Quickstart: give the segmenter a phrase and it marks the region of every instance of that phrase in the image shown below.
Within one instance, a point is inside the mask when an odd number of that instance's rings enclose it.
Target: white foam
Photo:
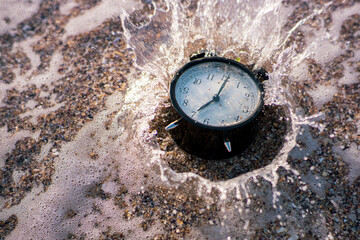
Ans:
[[[32,76],[32,71],[28,71],[26,74],[22,75],[19,74],[19,71],[15,71],[16,76],[13,82],[9,84],[0,83],[0,96],[1,100],[6,95],[6,91],[14,88],[21,92],[22,91],[27,89],[29,85],[33,84],[37,87],[40,88],[42,84],[48,85],[50,91],[53,88],[51,83],[56,81],[64,75],[58,73],[58,69],[63,62],[63,57],[57,50],[52,56],[50,61],[50,65],[49,69],[45,72],[41,74]],[[29,46],[35,42],[37,38],[31,40],[27,40],[22,42],[17,45],[19,48],[24,47],[27,49],[28,56],[33,56],[31,57],[32,65],[32,69],[36,68],[36,64],[38,63],[38,55],[37,55],[31,51]],[[1,102],[0,107],[6,105]],[[67,69],[67,71],[71,71],[71,69]]]
[[[132,2],[127,2],[124,0],[105,0],[98,5],[92,8],[81,15],[71,19],[70,20],[65,27],[65,33],[62,40],[64,40],[69,36],[71,36],[90,31],[98,26],[103,23],[106,19],[119,16],[124,8],[127,12],[131,12],[139,5]]]
[[[41,64],[40,57],[38,54],[33,51],[33,46],[37,44],[37,43],[41,38],[41,36],[40,35],[36,35],[31,38],[26,39],[20,42],[15,42],[13,47],[12,49],[12,53],[14,53],[19,50],[24,52],[29,59],[30,59],[31,65],[31,69],[27,72],[27,76],[31,74],[33,71],[37,69],[37,65],[38,66]]]
[[[343,76],[339,81],[338,83],[339,85],[346,84],[350,85],[359,82],[358,78],[359,74],[355,72],[354,67],[355,66],[350,66],[350,63],[354,63],[353,64],[360,61],[360,50],[358,50],[354,52],[354,57],[347,60],[346,63],[345,65],[344,63],[344,71]]]
[[[57,69],[58,70],[60,66],[63,62],[63,57],[59,51],[55,51],[52,56],[51,58],[50,65],[49,69],[44,73],[30,78],[28,82],[28,83],[33,84],[34,84],[38,87],[39,87],[43,84],[47,85],[50,87],[52,82],[54,82],[64,75],[58,73]],[[72,69],[68,69],[68,71],[70,70]]]
[[[340,155],[343,159],[343,160],[349,164],[349,167],[350,171],[348,177],[350,183],[360,176],[360,150],[355,143],[350,144],[350,148],[342,150],[342,146],[337,146],[333,147],[333,151],[334,151]]]
[[[15,78],[13,82],[9,84],[4,83],[0,82],[0,100],[2,100],[2,98],[6,96],[6,91],[13,88],[20,90],[26,89],[26,87],[28,83],[28,79],[31,75],[31,74],[36,68],[40,63],[40,59],[39,55],[32,51],[32,45],[36,44],[36,42],[40,40],[41,36],[35,36],[33,37],[23,41],[14,43],[14,45],[11,52],[13,54],[18,51],[23,51],[30,60],[31,65],[31,69],[24,74],[20,76],[20,69],[11,69],[13,70],[15,74]],[[5,106],[4,102],[0,102],[0,107]]]
[[[337,86],[323,84],[323,85],[318,84],[314,88],[307,91],[314,101],[316,107],[319,109],[326,103],[329,102],[338,91]]]
[[[26,19],[30,17],[38,11],[41,1],[42,0],[34,0],[30,1],[26,0],[16,0],[18,1],[10,0],[2,0],[0,6],[0,35],[1,35],[12,29],[16,28],[17,24],[18,24]],[[9,18],[10,19],[10,23],[5,23],[5,18]]]
[[[328,29],[324,28],[316,29],[316,30],[305,25],[300,25],[299,27],[303,32],[304,30],[307,37],[307,41],[308,45],[303,53],[297,55],[292,61],[294,66],[291,70],[290,76],[292,80],[299,81],[306,80],[310,78],[307,68],[307,59],[312,58],[319,64],[325,65],[332,59],[339,56],[344,53],[344,50],[338,42],[342,23],[350,16],[359,12],[359,4],[355,4],[354,6],[348,8],[344,8],[332,13],[332,18],[334,20]],[[320,109],[325,103],[329,102],[338,91],[336,86],[343,84],[350,84],[355,83],[358,81],[355,75],[354,70],[346,64],[350,61],[355,61],[357,58],[357,53],[355,53],[355,57],[347,61],[343,64],[344,68],[344,76],[338,81],[333,79],[330,83],[313,86],[313,89],[307,91],[313,99],[316,106]]]
[[[7,126],[0,128],[0,168],[2,168],[5,164],[6,154],[11,152],[14,148],[17,141],[22,139],[26,137],[30,137],[36,140],[38,139],[40,132],[41,131],[37,131],[33,133],[30,131],[19,131],[15,133],[11,133],[7,132]]]
[[[299,68],[293,70],[292,75],[298,81],[307,80],[308,73],[304,59],[311,56],[318,60],[327,61],[320,56],[325,49],[317,43],[311,44],[302,55],[293,58],[291,52],[282,51],[279,62],[266,87],[271,99],[276,99],[278,104],[290,106],[287,113],[291,121],[284,145],[272,163],[267,166],[223,182],[212,182],[193,173],[176,173],[160,158],[163,153],[154,143],[154,133],[148,133],[148,123],[154,116],[154,111],[158,104],[165,101],[168,94],[168,76],[182,64],[186,50],[184,44],[191,34],[208,38],[211,46],[228,46],[234,48],[249,40],[255,56],[259,56],[262,60],[279,50],[279,45],[284,38],[277,24],[264,26],[264,20],[281,21],[288,16],[279,10],[278,5],[281,1],[267,3],[263,9],[257,0],[248,4],[256,5],[244,10],[232,18],[228,17],[229,23],[222,26],[234,39],[228,42],[221,34],[216,38],[210,34],[218,34],[216,22],[208,14],[214,9],[204,1],[199,2],[203,5],[200,12],[201,19],[190,23],[183,14],[183,9],[169,3],[174,10],[172,14],[171,27],[167,30],[173,39],[163,43],[155,54],[153,61],[142,68],[150,71],[153,65],[158,66],[153,73],[157,78],[146,72],[138,76],[135,72],[127,77],[129,86],[126,94],[117,91],[108,97],[105,108],[94,116],[93,121],[85,125],[79,132],[74,140],[65,144],[59,149],[54,149],[51,143],[43,145],[38,161],[50,152],[57,156],[54,164],[55,172],[48,190],[44,193],[41,187],[34,187],[18,205],[1,211],[2,216],[6,217],[16,213],[20,222],[6,239],[64,239],[69,232],[77,234],[86,233],[88,238],[98,238],[100,233],[111,226],[113,231],[123,231],[129,239],[142,239],[162,231],[158,222],[146,233],[138,225],[143,219],[138,217],[128,221],[123,219],[124,210],[119,209],[111,200],[94,199],[86,196],[89,190],[97,183],[103,183],[102,190],[112,195],[116,194],[117,186],[112,178],[119,177],[121,184],[125,185],[130,194],[138,192],[147,185],[169,185],[173,188],[190,183],[194,183],[194,190],[198,194],[210,199],[210,193],[214,188],[220,191],[221,203],[225,203],[233,193],[237,200],[228,209],[224,207],[222,213],[224,227],[218,225],[203,232],[195,231],[192,236],[204,235],[221,239],[228,236],[228,229],[234,230],[235,235],[240,232],[245,235],[251,228],[254,222],[250,211],[247,207],[251,204],[251,194],[260,192],[250,192],[246,182],[260,176],[271,183],[272,193],[265,199],[267,204],[281,213],[283,206],[278,205],[283,193],[277,187],[279,179],[277,171],[280,166],[301,178],[300,173],[291,167],[287,161],[289,152],[297,145],[297,137],[309,144],[300,152],[292,152],[294,157],[302,157],[319,147],[308,131],[303,136],[299,136],[305,126],[321,127],[317,122],[319,115],[303,117],[302,111],[293,107],[291,97],[282,86],[281,80],[287,73],[288,67]],[[104,1],[97,6],[72,19],[66,26],[64,38],[90,30],[100,25],[105,19],[129,11],[136,5],[123,2]],[[30,79],[21,79],[18,75],[13,86],[22,82],[37,84],[48,83],[60,79],[57,70],[63,60],[60,52],[55,52],[48,72]],[[329,90],[325,85],[315,86],[311,94],[319,106],[330,100],[335,91],[335,87]],[[359,163],[358,151],[352,147],[342,152],[356,171],[351,175],[352,179],[359,174],[356,167]],[[0,128],[2,143],[9,143],[8,147],[0,146],[0,153],[10,152],[18,135],[10,137],[5,128]],[[305,179],[320,197],[323,193],[323,182],[314,175],[308,174]],[[281,218],[280,214],[264,208],[260,215],[263,225],[277,217]],[[33,109],[22,116],[37,116],[48,111],[55,111],[61,104],[49,109]],[[247,23],[257,16],[260,18],[251,23],[252,28],[247,28],[248,24],[237,28],[237,24],[247,13],[253,17],[246,18]],[[132,39],[132,33],[124,31],[130,47],[136,47],[142,39]],[[75,6],[73,2],[68,2],[61,11],[65,13]],[[68,210],[75,210],[78,214],[70,219],[65,217]],[[236,39],[236,33],[241,33],[242,27],[247,29],[243,39]],[[92,211],[93,204],[97,204],[101,210],[102,214]],[[339,49],[336,45],[334,52],[329,53],[328,57],[337,55]],[[17,172],[13,174],[17,182],[23,173]],[[275,26],[276,28],[270,42],[266,34],[270,34]],[[112,120],[107,131],[104,122]],[[233,5],[223,6],[226,11],[230,11]],[[149,174],[148,180],[143,179],[144,174]],[[247,5],[242,1],[236,7]],[[115,111],[115,118],[108,118]],[[91,158],[92,153],[96,154],[96,159]],[[95,228],[95,222],[99,222],[100,226]],[[259,30],[253,37],[250,33]],[[31,61],[36,63],[37,55]],[[320,41],[328,41],[335,36]],[[255,12],[248,12],[255,7]],[[324,46],[332,46],[331,42]],[[32,50],[26,50],[28,55]],[[303,191],[308,187],[302,186]],[[259,41],[256,36],[262,37]],[[34,106],[30,101],[29,106]],[[319,96],[325,92],[325,96]]]
[[[341,27],[344,21],[351,15],[359,13],[359,4],[354,4],[353,6],[346,8],[341,8],[334,12],[332,12],[332,18],[333,20],[329,27],[330,28],[323,28],[315,29],[308,26],[301,26],[300,29],[306,32],[308,39],[308,47],[306,48],[307,56],[313,58],[317,63],[322,64],[328,63],[329,59],[333,59],[343,53],[344,49],[342,49],[341,44],[338,43],[340,34]]]
[[[343,53],[343,49],[337,44],[331,42],[327,39],[323,37],[325,33],[321,33],[321,31],[319,31],[313,39],[314,40],[316,39],[317,41],[313,41],[316,42],[316,51],[315,51],[309,56],[311,57],[319,64],[323,64],[328,63],[329,59],[333,59]],[[323,41],[319,41],[317,40],[320,39],[324,39]]]
[[[355,3],[353,6],[345,8],[341,8],[336,11],[332,12],[332,17],[333,21],[329,28],[329,34],[334,37],[332,38],[335,40],[339,40],[340,33],[341,27],[343,23],[346,19],[352,15],[357,14],[359,14],[359,3]]]
[[[37,122],[38,117],[39,117],[45,114],[48,114],[55,111],[59,109],[65,105],[65,103],[60,103],[48,108],[44,108],[41,106],[39,106],[35,108],[35,106],[23,113],[18,116],[22,118],[29,117],[30,117],[29,121],[35,125],[39,122]],[[55,97],[53,95],[50,99],[50,103],[55,101]]]
[[[301,61],[300,63],[295,66],[297,67],[292,68],[290,73],[289,76],[292,80],[300,82],[306,79],[310,79],[310,75],[308,71],[308,66],[306,61]]]
[[[63,2],[60,6],[59,10],[61,14],[66,15],[70,14],[72,9],[77,6],[78,6],[78,3],[74,0],[70,0]]]
[[[87,192],[95,184],[100,182],[109,176],[118,176],[130,193],[137,193],[144,185],[143,174],[147,174],[159,182],[149,163],[151,147],[144,144],[148,127],[147,122],[155,110],[154,99],[148,98],[145,89],[153,89],[154,94],[157,90],[160,95],[163,91],[161,87],[157,87],[158,83],[150,75],[146,74],[139,81],[130,80],[129,90],[125,97],[122,93],[118,92],[109,97],[106,104],[107,108],[95,116],[93,121],[81,129],[75,140],[63,145],[61,149],[51,149],[52,153],[58,156],[55,160],[54,166],[56,170],[52,178],[52,182],[47,191],[39,195],[34,189],[20,204],[2,212],[5,217],[15,212],[19,219],[18,225],[7,239],[24,239],[28,238],[41,239],[54,239],[65,238],[69,232],[76,233],[86,232],[87,236],[96,238],[102,232],[107,230],[107,226],[113,226],[114,230],[125,232],[138,228],[143,219],[139,218],[129,221],[123,219],[124,212],[111,201],[102,201],[86,197]],[[151,230],[145,233],[141,230],[131,233],[130,238],[139,240],[143,236],[150,236],[160,231],[159,222]],[[111,113],[117,109],[119,112],[110,126],[110,130],[105,130],[104,122]],[[113,182],[105,182],[103,186],[104,192],[109,192],[113,195],[116,194],[117,188]],[[64,217],[69,209],[75,210],[79,214],[72,219],[65,219]],[[91,209],[94,203],[99,204],[104,215],[93,213]],[[51,144],[47,144],[41,149],[43,157],[51,148]],[[14,172],[14,177],[18,180],[21,176],[22,172]],[[101,227],[94,229],[94,222],[101,222]],[[95,160],[89,156],[94,152],[99,156]],[[81,221],[81,227],[76,226]],[[23,212],[21,208],[27,208]],[[88,218],[83,216],[89,214]],[[157,97],[158,93],[152,96]]]

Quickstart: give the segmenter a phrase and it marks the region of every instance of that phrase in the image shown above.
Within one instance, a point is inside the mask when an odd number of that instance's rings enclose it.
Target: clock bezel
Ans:
[[[191,61],[186,64],[176,72],[170,84],[170,99],[176,111],[180,114],[182,118],[195,125],[206,129],[217,130],[221,130],[223,131],[233,129],[244,126],[253,121],[255,117],[259,114],[264,104],[263,99],[263,89],[262,85],[251,71],[244,65],[234,60],[221,57],[203,57],[205,58],[198,59]],[[207,62],[219,62],[228,64],[239,68],[248,74],[254,82],[258,89],[260,93],[260,98],[258,106],[249,118],[243,122],[242,122],[228,126],[213,126],[204,124],[195,120],[189,116],[184,112],[179,104],[176,99],[175,95],[175,91],[177,82],[182,74],[188,69],[194,66],[203,63]]]

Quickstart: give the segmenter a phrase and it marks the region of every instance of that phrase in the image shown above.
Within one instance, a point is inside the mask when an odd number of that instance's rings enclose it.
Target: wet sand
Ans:
[[[308,1],[277,1],[268,15],[266,9],[246,3],[210,4],[200,1],[180,1],[174,4],[163,1],[68,1],[26,1],[1,7],[0,66],[0,239],[357,239],[360,234],[359,188],[360,184],[360,55],[359,47],[360,5],[357,1]],[[184,151],[177,143],[176,133],[165,132],[162,128],[176,117],[168,98],[168,84],[173,73],[188,60],[190,53],[203,48],[214,48],[221,55],[267,71],[270,79],[264,81],[266,100],[258,131],[253,144],[241,154],[215,162]],[[259,24],[259,29],[273,33],[257,39],[238,30],[246,41],[242,46],[229,30],[234,29],[231,14],[216,15],[205,29],[207,18],[200,12],[211,11],[223,13],[239,8],[254,19],[267,19],[269,27]],[[225,38],[219,29],[227,33]]]

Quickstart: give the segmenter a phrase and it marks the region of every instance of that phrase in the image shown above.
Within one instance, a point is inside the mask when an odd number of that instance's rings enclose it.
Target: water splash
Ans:
[[[154,203],[148,200],[158,193],[151,190],[154,185],[175,190],[171,194],[184,193],[190,206],[186,211],[199,213],[212,212],[217,215],[207,222],[185,223],[176,213],[179,209],[170,202],[164,205],[162,198],[152,210],[164,218],[168,217],[179,225],[170,232],[176,235],[181,226],[186,225],[191,231],[189,239],[259,238],[265,235],[292,238],[310,238],[308,229],[318,238],[329,239],[337,232],[328,226],[344,217],[331,214],[332,205],[339,209],[338,202],[342,193],[348,191],[341,177],[332,175],[343,170],[344,163],[331,151],[335,131],[351,129],[352,125],[341,128],[332,128],[331,103],[324,101],[314,107],[312,95],[322,93],[312,87],[320,81],[325,87],[330,84],[340,91],[333,94],[339,105],[344,98],[351,103],[347,95],[356,94],[340,84],[338,76],[330,79],[316,78],[315,73],[310,73],[309,59],[314,58],[318,63],[335,70],[331,63],[334,58],[346,53],[348,68],[354,67],[360,56],[351,45],[351,40],[340,36],[342,20],[357,13],[360,5],[344,6],[332,1],[324,5],[312,3],[289,3],[280,0],[236,1],[156,1],[139,2],[131,6],[117,3],[111,11],[111,15],[118,12],[121,25],[117,30],[106,32],[111,40],[101,53],[104,68],[110,62],[105,55],[114,52],[120,56],[124,39],[127,46],[127,53],[135,53],[135,64],[127,75],[127,91],[113,93],[107,100],[103,111],[97,113],[93,120],[81,129],[75,139],[57,149],[48,144],[42,150],[56,156],[54,179],[46,193],[37,189],[19,205],[1,212],[8,216],[15,212],[21,220],[10,239],[18,239],[29,231],[29,236],[39,236],[30,223],[40,226],[46,236],[65,238],[68,232],[87,233],[87,237],[96,237],[109,226],[128,233],[129,238],[138,239],[168,231],[168,223],[158,221],[150,231],[136,227],[148,220],[137,204],[148,207]],[[173,75],[188,59],[188,55],[200,49],[214,50],[221,56],[238,59],[245,64],[266,69],[269,74],[269,80],[265,82],[265,106],[280,106],[285,110],[289,125],[284,144],[270,164],[226,181],[212,181],[192,172],[177,173],[164,161],[167,151],[161,149],[156,131],[149,132],[151,120],[157,116],[156,107],[168,105],[168,85]],[[85,53],[101,51],[90,43],[96,36],[87,39],[88,35],[79,29],[94,13],[101,14],[117,1],[106,1],[94,8],[94,12],[77,17],[65,29],[63,40],[67,47],[78,37],[89,41],[80,46]],[[63,217],[71,214],[64,211],[69,208],[78,209],[79,215],[72,220]],[[334,148],[340,155],[355,154],[357,150],[353,142],[350,150],[342,154],[340,148]],[[320,56],[327,49],[322,46],[334,46],[329,58]],[[340,21],[333,17],[334,24],[329,23],[329,14],[345,15]],[[28,214],[21,214],[22,208],[28,203],[32,204]],[[86,196],[93,190],[101,197],[91,199]],[[94,230],[94,226],[97,218],[101,218],[102,226]],[[131,204],[124,210],[121,200]],[[125,194],[121,184],[125,185],[130,194]],[[196,201],[206,204],[201,210]],[[334,198],[338,185],[343,187]],[[14,172],[14,178],[21,178],[20,173]],[[38,209],[38,202],[43,203],[44,209]],[[356,113],[347,118],[358,119]],[[53,56],[66,55],[64,51]],[[340,141],[346,142],[346,138],[339,137]],[[131,219],[137,213],[139,218]],[[345,119],[339,112],[340,120]],[[115,66],[108,71],[116,71]],[[139,204],[137,197],[142,199]]]
[[[148,91],[144,95],[137,91],[133,92],[130,90],[127,95],[144,97],[140,102],[147,101],[150,95],[166,97],[168,89],[167,87],[173,73],[184,63],[191,52],[198,49],[190,47],[193,41],[201,40],[205,43],[199,47],[203,48],[216,49],[222,56],[230,52],[235,53],[244,53],[248,56],[247,63],[254,63],[258,66],[263,66],[270,59],[277,59],[269,81],[265,82],[266,92],[266,104],[284,105],[287,109],[292,125],[287,137],[287,142],[274,162],[275,166],[268,167],[269,173],[264,175],[273,183],[275,188],[277,176],[275,172],[278,166],[283,166],[290,169],[286,162],[287,154],[294,146],[296,137],[299,131],[299,125],[310,123],[300,120],[295,110],[294,103],[287,89],[281,83],[281,79],[286,76],[287,67],[292,64],[291,60],[295,53],[291,48],[283,49],[286,42],[292,32],[310,18],[321,13],[328,5],[319,10],[315,10],[311,15],[301,20],[289,32],[284,32],[282,28],[286,19],[278,14],[282,6],[281,1],[266,1],[254,4],[246,1],[234,1],[230,3],[221,1],[215,1],[211,3],[199,1],[197,5],[196,14],[193,18],[187,18],[184,6],[179,3],[167,3],[167,12],[156,8],[149,21],[144,25],[136,26],[130,21],[131,17],[129,13],[122,11],[122,22],[125,27],[123,35],[129,47],[136,52],[137,68],[156,76],[159,84],[157,87],[147,87]],[[223,197],[227,194],[225,190],[240,189],[237,185],[240,182],[244,183],[251,177],[255,176],[259,173],[254,172],[246,176],[241,176],[231,183],[213,183],[201,178],[202,185],[206,186],[207,190],[214,188],[224,189]],[[187,178],[198,177],[190,173],[183,173],[181,180],[182,184]],[[149,79],[143,78],[136,81],[136,85],[146,85]],[[145,108],[136,104],[136,111],[148,113]],[[275,25],[267,26],[263,23],[273,21]],[[161,169],[167,169],[167,166],[160,162]],[[261,175],[264,174],[264,169],[260,169]],[[150,38],[145,32],[152,33]],[[133,104],[137,101],[128,101]],[[134,105],[128,107],[135,109]]]
[[[137,59],[137,67],[143,71],[158,77],[161,87],[152,89],[147,93],[164,96],[168,91],[167,87],[173,73],[183,64],[188,61],[187,57],[194,51],[204,48],[214,50],[222,56],[240,56],[240,61],[249,64],[255,64],[255,68],[264,67],[268,69],[270,78],[265,84],[265,105],[282,105],[286,110],[291,126],[286,136],[286,141],[281,150],[270,165],[239,176],[233,179],[221,182],[212,182],[193,173],[176,173],[165,163],[161,160],[160,155],[166,154],[154,147],[152,162],[159,166],[161,174],[161,179],[171,186],[176,188],[195,182],[196,192],[201,196],[208,196],[215,188],[219,193],[219,205],[240,203],[237,207],[240,214],[245,214],[244,209],[252,204],[250,195],[254,194],[253,190],[249,190],[248,183],[259,178],[271,183],[272,191],[272,207],[281,212],[283,199],[282,191],[278,190],[278,184],[282,181],[279,169],[291,172],[296,177],[300,177],[301,173],[289,164],[288,159],[293,149],[298,146],[297,140],[307,126],[318,129],[321,134],[326,127],[318,121],[324,118],[324,113],[320,112],[305,117],[303,111],[297,104],[289,85],[283,83],[294,67],[308,58],[321,43],[316,42],[310,43],[300,55],[296,49],[296,43],[289,44],[290,38],[304,25],[310,20],[322,14],[332,6],[331,2],[315,9],[309,14],[298,20],[290,29],[284,31],[283,27],[288,20],[283,12],[292,12],[292,7],[285,8],[281,1],[211,1],[197,1],[195,14],[191,18],[184,4],[167,2],[166,12],[155,8],[154,12],[147,24],[136,28],[129,19],[129,14],[123,12],[122,21],[125,27],[124,36],[129,47],[135,50]],[[248,229],[250,216],[245,218],[244,230]],[[141,112],[145,110],[137,106],[137,111]],[[231,200],[233,195],[237,201]]]

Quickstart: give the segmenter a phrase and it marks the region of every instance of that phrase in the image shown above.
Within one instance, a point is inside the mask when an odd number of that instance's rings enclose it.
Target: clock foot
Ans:
[[[226,132],[224,132],[224,144],[228,152],[231,152],[232,151],[231,144],[231,143],[228,137]]]
[[[183,118],[181,118],[177,120],[172,122],[164,128],[166,129],[164,130],[170,130],[175,128],[180,125],[180,124],[183,120]]]

